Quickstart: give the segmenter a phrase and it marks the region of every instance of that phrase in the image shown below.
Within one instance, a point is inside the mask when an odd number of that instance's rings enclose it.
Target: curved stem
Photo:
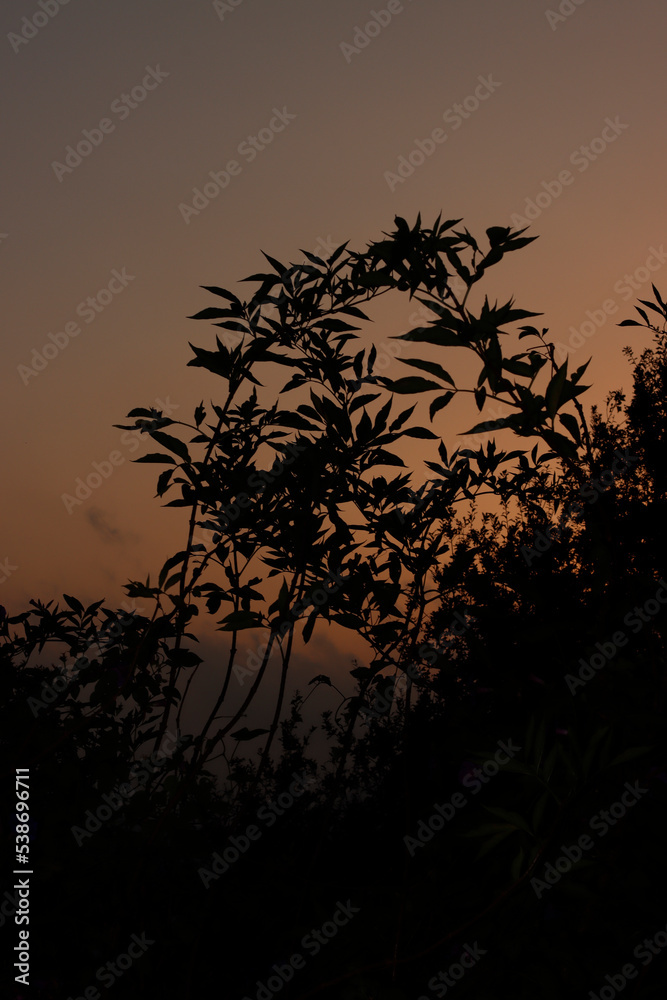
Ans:
[[[180,650],[185,623],[184,617],[187,575],[199,505],[199,500],[195,497],[190,516],[187,542],[185,550],[186,554],[181,569],[177,618],[178,623],[178,630],[175,637],[174,650]],[[227,399],[219,417],[218,422],[205,452],[203,463],[204,469],[208,464],[219,434],[234,396],[241,384],[242,380],[230,383]],[[158,749],[166,731],[172,702],[168,699],[163,713],[154,746]],[[175,687],[180,667],[174,662],[171,668],[169,678],[169,686],[172,690]]]

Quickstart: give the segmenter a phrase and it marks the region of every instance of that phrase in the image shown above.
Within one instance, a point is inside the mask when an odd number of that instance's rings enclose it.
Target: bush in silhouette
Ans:
[[[261,753],[264,768],[279,724],[295,635],[308,642],[319,618],[362,634],[373,651],[372,664],[357,673],[360,683],[350,733],[370,688],[389,663],[406,666],[420,646],[426,606],[425,588],[448,550],[446,540],[454,505],[482,493],[532,502],[544,491],[550,462],[560,457],[577,477],[578,420],[564,408],[578,401],[585,364],[568,377],[567,364],[555,364],[553,348],[534,327],[523,327],[520,336],[531,338],[531,348],[505,357],[501,345],[506,327],[536,315],[508,304],[491,306],[486,299],[476,315],[466,304],[474,284],[507,253],[525,246],[531,240],[502,227],[488,229],[489,250],[482,252],[472,235],[438,219],[430,229],[396,218],[396,231],[361,254],[339,247],[327,261],[306,253],[309,263],[287,266],[267,256],[273,272],[250,276],[260,287],[247,303],[223,288],[209,288],[224,304],[203,309],[193,318],[212,320],[226,332],[214,350],[196,347],[190,363],[220,376],[227,388],[222,405],[198,406],[188,443],[163,429],[183,422],[156,419],[153,410],[133,410],[136,423],[120,427],[145,430],[164,450],[139,459],[168,466],[158,479],[158,496],[178,492],[166,505],[190,508],[188,545],[165,563],[156,587],[136,582],[127,588],[130,597],[161,599],[174,605],[170,619],[182,630],[195,601],[204,597],[210,615],[226,608],[218,627],[229,633],[230,653],[220,694],[196,743],[191,766],[198,768],[238,726],[259,690],[273,650],[278,652],[283,666],[278,698]],[[513,414],[471,430],[508,428],[518,437],[544,441],[548,452],[457,449],[450,458],[440,439],[435,480],[416,493],[409,488],[410,474],[376,475],[376,468],[405,467],[404,460],[388,447],[412,438],[439,441],[438,433],[413,421],[414,404],[391,416],[396,397],[429,393],[431,422],[460,392],[472,394],[480,411],[488,398],[508,403]],[[459,387],[440,363],[416,357],[401,360],[413,373],[395,380],[376,374],[376,348],[351,350],[359,328],[350,322],[368,319],[361,307],[390,290],[407,291],[430,310],[434,319],[400,338],[416,345],[465,348],[478,358],[479,376],[473,388]],[[214,725],[228,697],[240,632],[261,629],[266,633],[265,653],[246,697],[230,721],[218,728]],[[259,375],[267,365],[291,370],[272,402],[258,399]],[[195,665],[173,659],[160,732],[166,728],[182,675]],[[463,280],[467,291],[460,302],[451,286],[451,274]],[[428,669],[414,667],[414,684],[426,683]],[[241,739],[265,734],[243,727]],[[259,590],[276,577],[271,597]],[[533,385],[547,374],[543,396]],[[510,474],[509,463],[518,458],[521,470]],[[194,538],[206,530],[209,542]],[[267,454],[268,470],[258,463]]]
[[[156,494],[189,511],[185,547],[167,560],[156,580],[127,584],[128,598],[155,604],[150,617],[67,601],[67,610],[42,605],[3,622],[4,733],[36,768],[36,802],[54,786],[66,794],[40,818],[38,841],[58,844],[59,860],[46,877],[45,892],[58,899],[65,871],[73,882],[63,910],[74,923],[83,905],[94,913],[85,933],[91,968],[57,986],[81,992],[102,960],[123,950],[128,910],[137,902],[149,934],[162,943],[137,964],[138,987],[188,990],[224,975],[227,989],[246,991],[335,910],[336,898],[351,897],[364,914],[294,977],[294,996],[332,980],[328,995],[413,995],[458,957],[467,935],[494,946],[459,988],[485,997],[507,981],[516,996],[562,996],[563,988],[596,982],[615,934],[632,943],[641,895],[664,875],[658,843],[665,672],[656,611],[609,656],[628,611],[655,598],[665,561],[655,506],[663,503],[661,449],[664,432],[665,338],[636,361],[633,402],[613,393],[604,419],[595,409],[589,425],[580,402],[585,364],[570,373],[543,330],[523,323],[539,314],[485,299],[474,311],[468,299],[488,268],[532,241],[520,232],[492,226],[484,250],[458,220],[410,227],[398,217],[394,231],[359,254],[342,245],[326,260],[306,253],[308,264],[286,265],[266,255],[272,271],[247,278],[259,286],[247,302],[222,287],[206,287],[219,301],[195,315],[220,327],[214,349],[194,347],[190,363],[222,378],[221,402],[197,406],[192,425],[140,407],[127,417],[160,448],[137,460],[162,465]],[[326,622],[364,636],[369,662],[352,667],[353,691],[325,672],[310,681],[339,698],[321,720],[331,751],[323,766],[312,755],[303,694],[286,703],[293,652]],[[644,847],[633,815],[557,887],[536,893],[533,880],[638,773],[652,794],[636,806],[656,823]],[[378,373],[376,347],[360,347],[358,333],[373,300],[391,291],[416,297],[433,319],[398,338],[418,354],[399,359],[411,373],[394,379]],[[204,607],[226,637],[226,666],[202,731],[184,737],[180,722],[201,659],[193,648],[192,622]],[[70,833],[77,818],[127,778],[143,750],[156,752],[174,731],[177,749],[118,815],[78,845]],[[493,440],[449,453],[442,439],[444,412],[458,393],[470,394],[481,417],[466,435],[494,434]],[[250,853],[249,826],[298,774],[319,779],[263,828]],[[260,642],[259,667],[240,704],[236,686],[242,633]],[[46,643],[59,642],[78,666],[62,682],[58,668],[28,665]],[[478,370],[471,385],[459,386],[442,362],[455,346],[472,353]],[[281,664],[275,706],[266,719],[255,706],[274,652]],[[255,968],[214,961],[223,927],[226,955],[240,953],[252,932]],[[414,439],[432,443],[433,456],[411,472],[399,453]],[[178,941],[189,956],[176,970],[159,966],[166,943]],[[490,400],[510,407],[506,418],[481,420]],[[210,768],[216,758],[227,762],[226,781],[216,789]],[[414,397],[428,400],[429,427],[416,422]],[[519,749],[493,771],[500,740]],[[604,661],[579,685],[578,671],[595,657]],[[67,920],[52,947],[68,954]],[[643,912],[659,926],[657,893]],[[590,941],[587,956],[577,952],[577,934]],[[495,433],[510,439],[512,451],[496,446]],[[225,861],[223,851],[235,842],[237,860]],[[256,759],[239,751],[259,745]]]

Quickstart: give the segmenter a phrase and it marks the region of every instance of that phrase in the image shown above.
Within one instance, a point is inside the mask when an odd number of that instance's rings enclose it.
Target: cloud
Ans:
[[[102,540],[108,543],[123,543],[127,540],[120,530],[114,527],[109,522],[106,514],[100,507],[93,507],[86,510],[85,515],[86,519]]]

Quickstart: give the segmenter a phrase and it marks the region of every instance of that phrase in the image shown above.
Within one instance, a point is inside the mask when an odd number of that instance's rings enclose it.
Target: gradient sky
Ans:
[[[164,560],[186,542],[186,511],[162,508],[154,496],[158,467],[129,461],[148,450],[113,428],[132,407],[172,404],[174,419],[190,420],[196,403],[221,396],[219,378],[186,365],[192,354],[187,342],[212,347],[215,327],[185,318],[213,302],[200,285],[221,284],[248,298],[250,286],[235,283],[266,264],[259,250],[296,262],[329,242],[359,249],[393,227],[393,216],[459,218],[480,239],[490,225],[506,225],[543,191],[530,234],[541,238],[492,269],[471,306],[486,294],[545,314],[540,321],[560,343],[610,299],[616,311],[571,357],[579,366],[590,356],[588,403],[602,402],[611,388],[631,389],[630,368],[620,352],[624,344],[649,345],[649,332],[617,329],[638,296],[651,297],[650,280],[667,296],[667,256],[648,277],[646,261],[666,237],[661,210],[664,183],[665,7],[659,0],[588,0],[549,8],[530,0],[392,0],[390,20],[354,52],[373,11],[386,23],[387,3],[239,0],[229,3],[168,1],[41,0],[5,0],[0,11],[0,87],[4,96],[0,273],[4,306],[2,393],[5,435],[1,558],[12,571],[0,586],[0,602],[16,615],[34,596],[46,601],[66,593],[119,605],[127,579],[156,576]],[[68,512],[61,498],[117,450],[125,459],[87,501]],[[372,337],[376,345],[409,328],[414,306],[405,299],[392,308],[378,304]],[[233,159],[240,167],[222,191],[196,216],[180,208]],[[447,138],[400,184],[386,176],[437,128]],[[108,286],[114,271],[132,276],[95,318],[78,305]],[[37,375],[25,371],[69,322],[80,330]],[[295,116],[254,156],[241,145],[275,119],[276,110]],[[103,119],[108,119],[91,152],[67,172],[56,165]],[[469,425],[470,412],[452,406],[438,427],[448,442]],[[464,120],[455,110],[480,87],[480,77],[492,90]],[[152,90],[133,108],[119,102],[148,76]],[[309,670],[331,649],[326,635],[315,635]],[[572,180],[552,199],[545,192],[565,169]],[[398,378],[409,371],[395,360],[385,371]],[[637,274],[637,292],[627,287],[625,276]],[[593,143],[591,157],[575,152]]]

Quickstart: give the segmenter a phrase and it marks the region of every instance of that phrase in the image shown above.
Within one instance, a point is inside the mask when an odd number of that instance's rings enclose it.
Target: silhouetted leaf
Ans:
[[[368,465],[383,465],[405,467],[405,463],[397,456],[381,448],[378,448],[369,453]]]
[[[219,624],[218,630],[225,631],[238,631],[250,628],[256,628],[262,626],[262,616],[257,613],[248,611],[234,611],[225,617]]]
[[[550,382],[545,395],[547,410],[550,417],[554,417],[559,407],[567,374],[568,359],[566,358],[563,364],[556,372]]]
[[[282,264],[274,258],[270,256],[263,251],[261,251],[262,253],[276,271],[281,276],[288,270],[287,266]]]
[[[231,734],[232,738],[238,741],[246,741],[257,738],[259,736],[269,733],[269,730],[261,728],[257,728],[251,730],[246,727],[244,727]]]
[[[81,614],[84,612],[84,608],[80,601],[75,598],[63,593],[63,597],[67,603],[77,614]]]
[[[416,403],[412,406],[401,412],[395,420],[391,424],[389,428],[390,433],[396,432],[410,417],[416,407]],[[377,431],[377,424],[376,429]]]
[[[637,758],[643,756],[651,750],[651,747],[647,746],[640,746],[638,747],[629,748],[618,755],[610,762],[609,766],[614,766]]]
[[[424,439],[438,439],[438,436],[428,429],[420,427],[408,427],[403,432],[403,436]]]
[[[320,328],[324,330],[334,332],[355,331],[360,328],[352,326],[339,319],[333,317],[329,317],[317,321],[312,324],[314,329]]]
[[[574,415],[565,413],[559,415],[559,419],[571,434],[577,445],[581,444],[581,439],[578,421]]]
[[[414,328],[415,329],[407,333],[390,339],[429,343],[438,346],[463,346],[465,342],[460,335],[450,330],[440,326]]]
[[[331,620],[347,628],[353,629],[358,631],[364,628],[365,624],[363,620],[357,616],[346,612],[331,615]]]
[[[454,381],[447,371],[438,364],[433,362],[425,361],[418,359],[398,359],[404,364],[424,370],[450,384],[455,387]]]
[[[171,557],[165,562],[160,572],[158,580],[158,585],[162,587],[169,571],[184,561],[188,556],[188,550],[182,550]]]
[[[150,453],[133,460],[132,461],[136,463],[162,463],[166,462],[176,464],[173,456],[160,453]]]
[[[452,392],[448,392],[443,395],[436,398],[430,405],[429,411],[430,419],[432,420],[435,414],[440,410],[447,406],[456,393]]]
[[[534,371],[533,366],[524,361],[512,358],[503,361],[502,368],[511,373],[519,376],[532,378]]]
[[[510,427],[516,429],[519,425],[521,419],[519,415],[510,415],[510,416],[489,421],[479,423],[475,425],[470,429],[464,432],[461,436],[490,432],[496,430]]]
[[[359,396],[355,396],[349,406],[349,412],[352,413],[357,409],[378,398],[382,394],[376,393],[371,394],[363,394]]]
[[[227,310],[222,310],[215,307],[207,307],[199,312],[187,318],[194,319],[219,319],[225,317],[227,314]]]
[[[160,431],[152,431],[151,436],[160,444],[172,451],[180,458],[187,462],[191,461],[187,446],[180,440],[172,436]]]
[[[505,242],[510,232],[509,227],[499,227],[495,226],[487,229],[486,234],[491,247],[495,247],[497,245]]]
[[[439,384],[417,376],[408,376],[395,381],[385,380],[388,388],[397,393],[402,394],[415,393],[433,390],[443,388]]]
[[[242,308],[242,304],[238,298],[228,291],[217,286],[199,286],[210,292],[226,299],[234,304],[240,309]]]

